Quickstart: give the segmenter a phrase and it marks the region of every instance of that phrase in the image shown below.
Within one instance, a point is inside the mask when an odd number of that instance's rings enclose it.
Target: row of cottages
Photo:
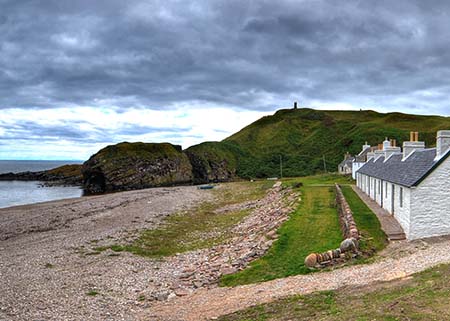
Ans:
[[[450,234],[450,130],[437,131],[436,148],[425,148],[425,143],[418,140],[418,133],[412,131],[410,141],[403,142],[403,151],[391,141],[385,140],[380,149],[367,153],[367,162],[356,171],[357,186],[382,207],[395,217],[402,227],[408,240]]]

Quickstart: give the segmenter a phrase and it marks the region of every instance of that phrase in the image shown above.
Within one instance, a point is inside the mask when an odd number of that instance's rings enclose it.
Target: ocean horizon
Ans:
[[[36,181],[0,181],[0,208],[4,208],[13,206],[24,205],[56,200],[81,197],[83,193],[81,187],[71,186],[53,186],[51,187],[43,186],[42,182]],[[38,160],[0,160],[0,174],[5,173],[16,173],[30,171],[34,172],[47,170],[69,164],[82,164],[84,161],[68,161],[60,160],[56,161]]]

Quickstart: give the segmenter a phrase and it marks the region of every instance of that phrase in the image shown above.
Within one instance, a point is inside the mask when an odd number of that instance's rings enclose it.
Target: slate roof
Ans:
[[[355,158],[354,157],[350,157],[346,159],[341,162],[338,166],[340,167],[346,165],[351,168],[352,168],[352,164]]]
[[[355,161],[358,162],[365,162],[367,158],[367,153],[370,152],[371,148],[369,147],[367,148],[362,151],[355,157]]]
[[[416,151],[412,154],[404,161],[402,161],[403,154],[395,154],[388,158],[388,160],[384,163],[385,157],[383,156],[379,157],[375,162],[373,158],[370,160],[357,171],[359,173],[408,187],[416,186],[436,167],[446,158],[450,155],[450,151],[438,161],[434,160],[436,153],[436,148],[426,149],[420,151]]]

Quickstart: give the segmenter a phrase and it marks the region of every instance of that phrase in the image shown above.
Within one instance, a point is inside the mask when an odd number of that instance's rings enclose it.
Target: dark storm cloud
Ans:
[[[449,113],[447,102],[450,53],[450,3],[443,1],[255,1],[220,0],[214,1],[131,1],[114,0],[102,1],[0,1],[0,108],[20,107],[115,106],[121,109],[132,107],[169,108],[174,105],[193,102],[250,109],[269,110],[295,97],[307,102],[346,102],[355,106],[371,103],[399,109],[425,104],[436,113]],[[429,100],[429,91],[436,101]]]

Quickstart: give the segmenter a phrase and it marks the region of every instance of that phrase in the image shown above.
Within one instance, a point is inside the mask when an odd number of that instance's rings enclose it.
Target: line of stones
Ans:
[[[343,255],[350,252],[357,253],[358,249],[358,242],[360,235],[353,217],[353,214],[350,207],[345,198],[339,185],[335,183],[336,195],[336,204],[338,208],[340,225],[343,235],[345,239],[341,243],[339,248],[321,253],[313,253],[307,256],[305,260],[305,265],[310,268],[326,266],[337,262],[338,261],[343,261]]]
[[[353,238],[359,240],[360,236],[358,231],[357,226],[354,220],[352,211],[348,203],[345,198],[339,185],[335,183],[336,193],[336,203],[338,207],[339,212],[339,216],[341,227],[343,234],[346,239]]]

